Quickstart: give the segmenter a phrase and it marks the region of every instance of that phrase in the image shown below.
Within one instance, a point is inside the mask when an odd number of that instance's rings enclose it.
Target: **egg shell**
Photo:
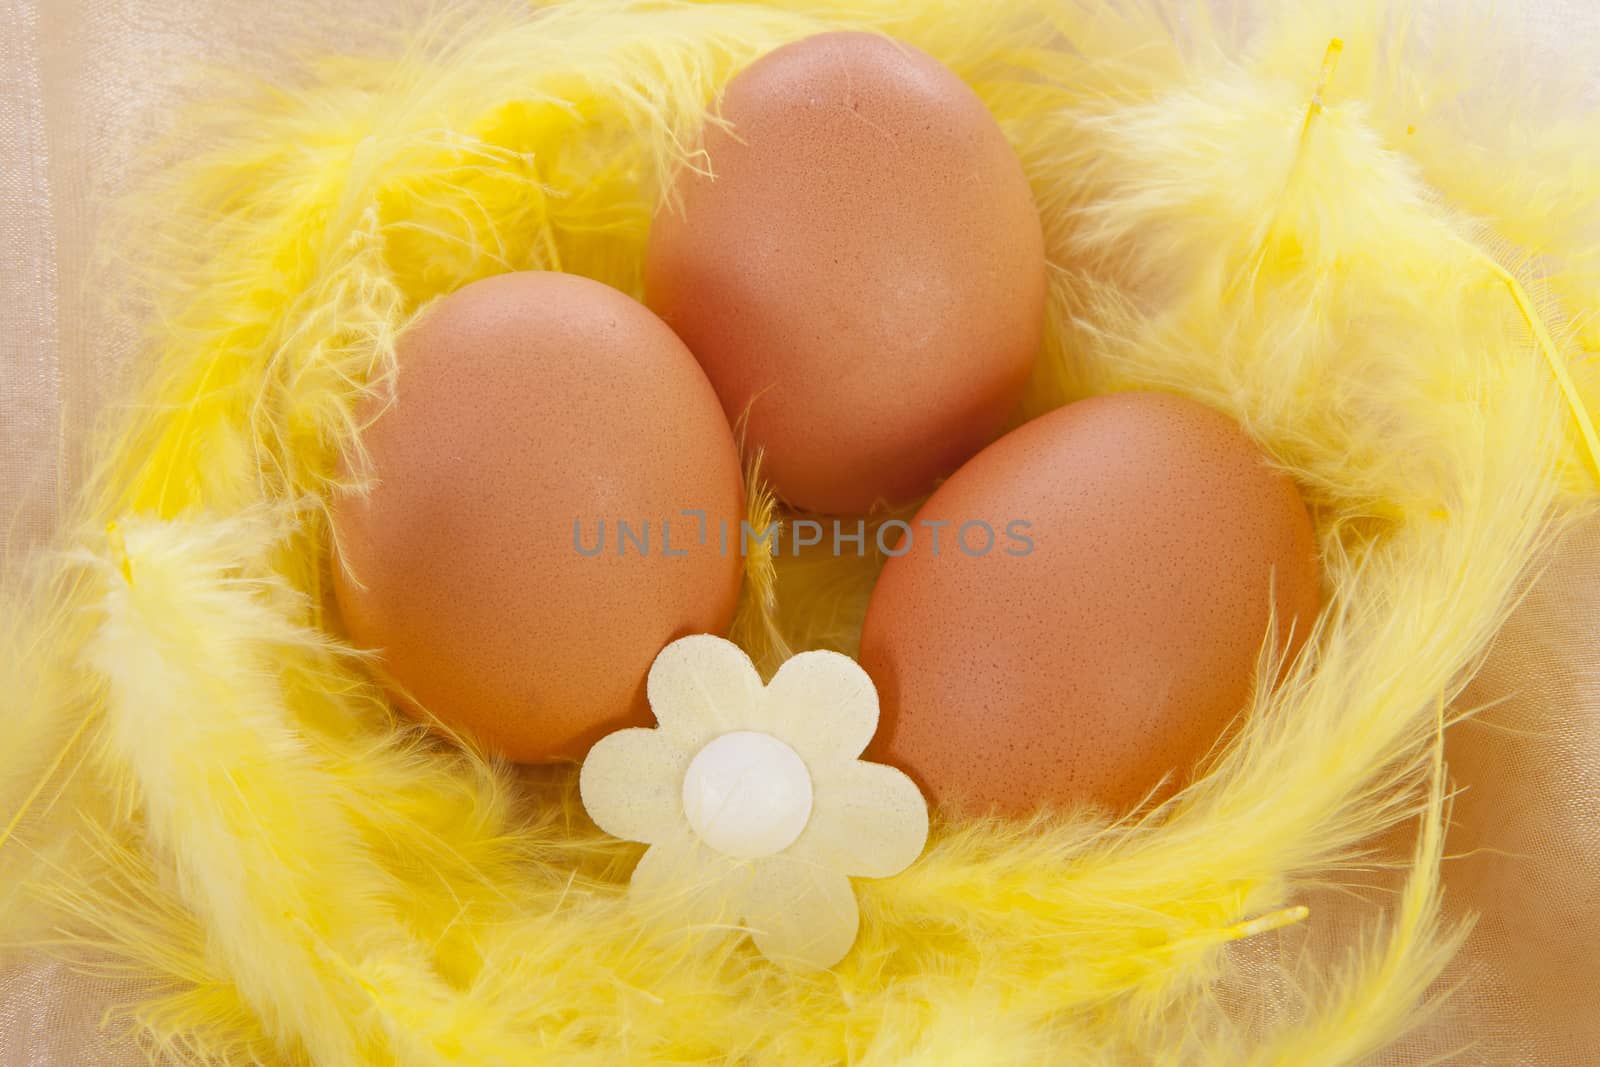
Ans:
[[[742,573],[737,553],[719,550],[718,523],[737,529],[743,506],[742,473],[731,432],[705,375],[676,336],[641,304],[600,282],[558,273],[509,273],[473,283],[438,301],[400,340],[394,402],[384,411],[370,405],[363,417],[376,419],[363,436],[376,480],[368,495],[344,495],[335,502],[335,594],[349,636],[357,645],[381,650],[382,673],[399,696],[516,761],[580,758],[600,736],[620,727],[650,724],[643,689],[648,667],[663,645],[685,634],[727,630]],[[649,530],[648,554],[629,542],[619,555],[618,519]],[[710,534],[701,544],[699,520],[681,510],[703,509]],[[599,556],[584,556],[574,545],[593,550],[603,524],[606,540]],[[672,557],[664,552],[662,522],[670,532]]]
[[[1268,465],[1259,449],[1230,418],[1189,399],[1158,393],[1124,393],[1078,402],[1029,422],[984,450],[938,489],[916,516],[904,554],[888,562],[873,592],[862,636],[861,661],[880,688],[884,723],[873,749],[877,757],[907,770],[945,808],[1011,814],[1088,803],[1126,812],[1152,792],[1170,793],[1222,736],[1250,696],[1275,600],[1280,645],[1293,653],[1304,640],[1320,606],[1320,572],[1311,520],[1293,481]],[[986,537],[975,525],[960,539],[962,525],[985,521],[996,531],[992,550],[976,556]],[[926,523],[947,522],[937,556]]]
[[[764,449],[764,469],[779,495],[796,507],[848,515],[917,498],[996,435],[1019,398],[1040,340],[1046,291],[1043,236],[1027,179],[1002,131],[976,95],[950,70],[910,45],[865,33],[827,33],[776,49],[731,79],[720,102],[724,125],[709,125],[704,143],[715,178],[686,169],[654,222],[646,257],[646,300],[685,340],[707,371],[731,420],[748,413],[748,441]]]

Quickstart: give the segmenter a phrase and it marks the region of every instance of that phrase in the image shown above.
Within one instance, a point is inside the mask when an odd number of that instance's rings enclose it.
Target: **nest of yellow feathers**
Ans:
[[[77,505],[73,551],[24,592],[3,653],[11,708],[4,779],[11,941],[51,941],[82,962],[139,975],[147,991],[125,1011],[154,1055],[214,1064],[1091,1063],[1352,1064],[1405,1033],[1458,939],[1437,916],[1444,787],[1439,741],[1453,699],[1508,611],[1536,549],[1592,498],[1596,482],[1580,329],[1561,309],[1593,306],[1600,282],[1582,224],[1596,208],[1579,174],[1600,172],[1600,138],[1524,130],[1517,153],[1491,156],[1450,122],[1435,86],[1455,84],[1483,42],[1416,50],[1380,4],[1277,5],[1246,29],[1208,19],[1205,5],[1006,3],[670,4],[577,0],[510,18],[470,21],[394,58],[324,64],[297,90],[207,103],[198,150],[143,195],[158,241],[142,275],[157,306],[147,379]],[[1306,496],[1323,570],[1323,609],[1301,657],[1252,694],[1240,727],[1183,790],[1118,821],[1084,808],[1019,820],[936,816],[924,855],[900,874],[858,883],[861,928],[848,955],[825,971],[776,968],[730,929],[687,939],[642,921],[623,891],[640,849],[598,832],[583,814],[572,769],[528,772],[447,741],[394,709],[365,659],[334,637],[331,509],[361,454],[362,404],[391,381],[399,335],[434,298],[508,271],[563,270],[641,296],[649,223],[681,168],[698,164],[704,117],[731,76],[783,44],[836,28],[889,33],[938,59],[978,95],[1014,151],[1038,209],[1045,258],[1044,327],[1021,407],[1030,418],[1100,393],[1159,389],[1229,414]],[[1263,1024],[1260,1007],[1286,987],[1266,980],[1219,997],[1232,943],[1308,917],[1300,903],[1378,836],[1407,822],[1421,828],[1391,917]],[[730,636],[765,673],[802,648],[853,652],[883,554],[753,553]],[[764,526],[776,506],[753,470],[747,517]]]

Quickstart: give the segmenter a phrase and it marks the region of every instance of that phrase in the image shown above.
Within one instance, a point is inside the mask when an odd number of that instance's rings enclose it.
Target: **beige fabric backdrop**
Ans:
[[[173,130],[176,105],[205,84],[209,67],[282,72],[296,56],[381,46],[380,35],[419,22],[426,0],[358,0],[333,10],[305,0],[0,0],[0,559],[44,542],[56,526],[73,486],[89,461],[87,427],[116,397],[133,360],[137,312],[102,299],[117,281],[93,256],[110,199],[152,161],[144,148]],[[1513,623],[1469,697],[1475,702],[1502,701],[1451,737],[1450,756],[1459,796],[1447,890],[1452,915],[1483,914],[1453,981],[1462,985],[1442,1022],[1381,1062],[1397,1065],[1431,1062],[1586,1066],[1600,1063],[1600,640],[1600,523],[1568,542]],[[142,1062],[142,1056],[97,1029],[104,1007],[127,990],[70,976],[54,963],[0,960],[0,1062],[7,1067],[75,1067]],[[1521,29],[1507,41],[1534,40],[1542,62],[1588,62],[1600,94],[1600,7],[1589,0],[1525,0],[1500,6]],[[1336,899],[1305,924],[1249,951],[1282,953],[1350,937],[1371,908]]]
[[[90,461],[86,431],[114,398],[133,357],[137,312],[109,299],[117,280],[95,253],[110,201],[146,168],[159,162],[150,147],[175,133],[177,106],[203,89],[214,71],[283,72],[299,58],[384,46],[391,35],[423,20],[427,0],[361,0],[336,4],[301,0],[0,0],[0,560],[43,541],[58,522],[69,493]]]

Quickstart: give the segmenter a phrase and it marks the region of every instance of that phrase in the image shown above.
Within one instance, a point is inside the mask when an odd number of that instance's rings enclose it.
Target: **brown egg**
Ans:
[[[765,450],[765,469],[781,497],[797,507],[832,513],[862,513],[880,501],[901,504],[922,494],[993,438],[1016,403],[1040,340],[1046,285],[1042,232],[1027,180],[1003,133],[977,96],[947,68],[909,45],[867,33],[827,33],[777,49],[732,78],[720,104],[731,129],[710,125],[704,141],[716,179],[685,170],[675,185],[681,204],[668,203],[655,219],[646,262],[647,301],[680,334],[707,371],[731,419],[749,410],[748,439]]]
[[[917,778],[932,799],[948,807],[1013,814],[1086,802],[1127,811],[1170,774],[1169,792],[1220,737],[1248,700],[1273,601],[1296,649],[1318,612],[1320,581],[1312,525],[1296,488],[1227,417],[1191,400],[1157,393],[1127,393],[1082,401],[1029,422],[989,447],[941,486],[916,516],[900,555],[886,565],[870,603],[861,646],[861,661],[880,688],[884,718],[874,752]]]
[[[650,663],[665,643],[692,632],[724,632],[732,618],[741,571],[737,553],[720,551],[719,522],[738,528],[744,491],[735,445],[713,391],[688,350],[659,319],[631,298],[596,281],[557,273],[512,273],[472,283],[438,302],[400,340],[396,398],[364,435],[377,482],[369,494],[336,500],[333,526],[344,567],[334,566],[336,596],[350,637],[356,644],[381,650],[383,671],[398,694],[515,761],[580,758],[601,735],[623,726],[649,724],[642,686]],[[702,509],[709,534],[701,543],[701,520],[683,509]],[[619,519],[634,535],[621,540]]]

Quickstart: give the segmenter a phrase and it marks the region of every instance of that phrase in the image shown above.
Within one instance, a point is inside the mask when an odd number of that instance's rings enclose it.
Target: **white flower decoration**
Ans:
[[[629,895],[678,926],[713,929],[742,923],[767,958],[796,969],[828,968],[844,957],[856,938],[860,914],[848,876],[887,877],[907,868],[922,852],[928,833],[928,809],[916,785],[898,769],[857,759],[878,728],[878,696],[867,673],[848,656],[826,651],[805,652],[786,661],[765,687],[747,655],[733,643],[707,634],[675,640],[658,655],[647,678],[647,696],[660,728],[618,730],[593,746],[579,775],[582,802],[597,826],[614,836],[650,845],[633,873]]]

